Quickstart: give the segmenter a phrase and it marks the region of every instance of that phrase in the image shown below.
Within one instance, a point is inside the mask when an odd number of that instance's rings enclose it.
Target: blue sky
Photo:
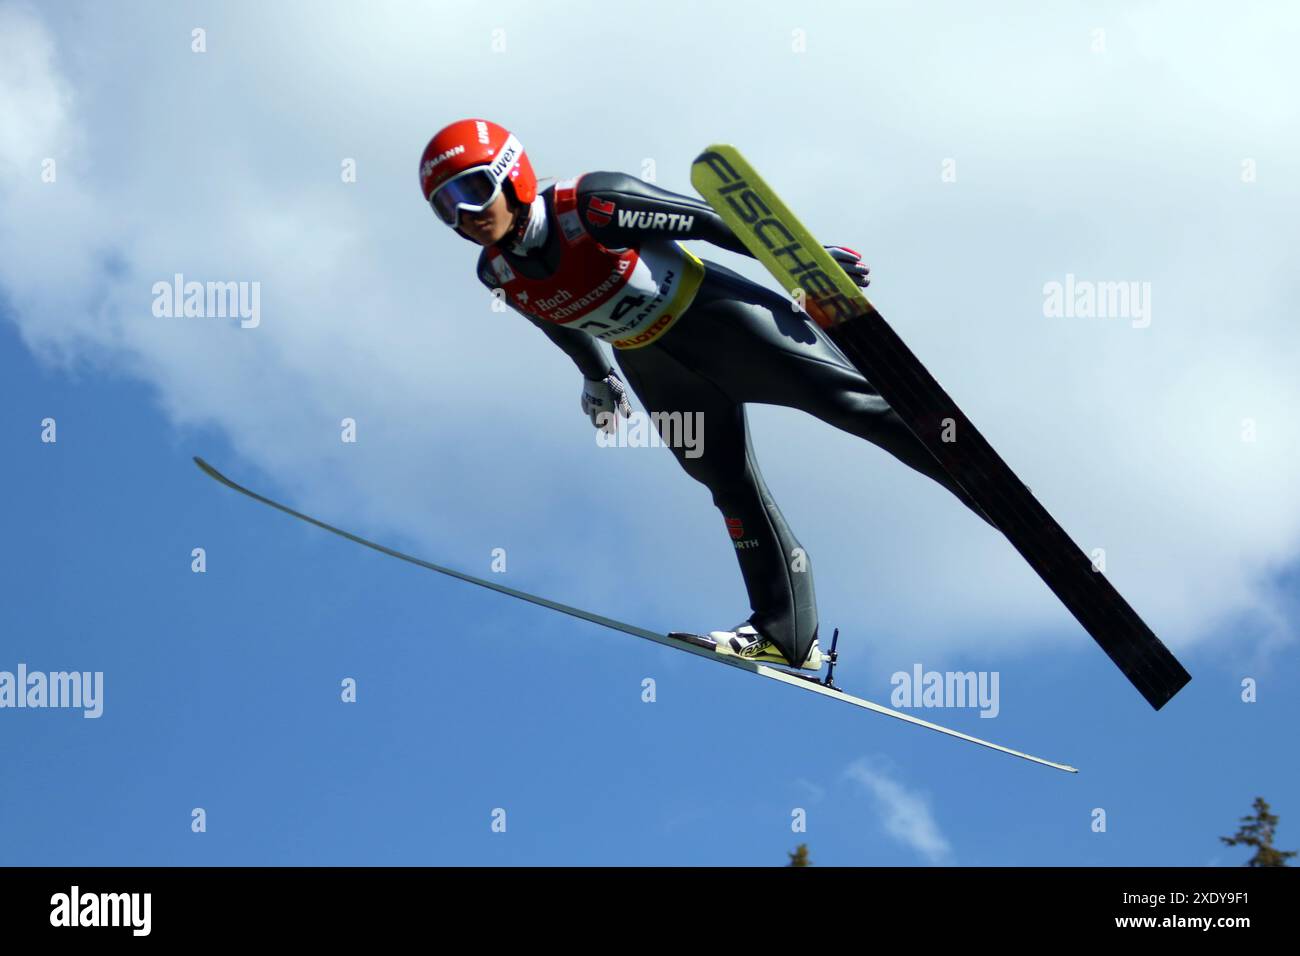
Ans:
[[[801,841],[819,864],[1235,865],[1247,854],[1217,842],[1262,794],[1282,817],[1279,845],[1297,848],[1295,612],[1299,593],[1294,288],[1295,65],[1265,6],[1189,15],[1184,4],[1026,7],[1000,25],[951,5],[924,14],[897,3],[784,12],[761,5],[742,28],[676,3],[651,27],[502,6],[466,9],[456,22],[419,5],[377,5],[363,22],[342,5],[150,5],[27,5],[0,2],[0,439],[3,461],[0,669],[104,671],[105,714],[0,709],[0,862],[8,864],[774,864]],[[1069,776],[797,692],[404,565],[267,510],[211,482],[189,460],[198,453],[241,482],[350,531],[485,576],[494,547],[507,549],[505,583],[657,630],[719,628],[745,616],[744,591],[717,511],[662,448],[597,449],[571,364],[518,316],[492,314],[472,273],[474,250],[435,222],[415,191],[418,151],[442,122],[479,113],[513,125],[542,175],[621,168],[687,193],[689,161],[709,141],[736,141],[822,238],[862,249],[874,272],[872,299],[1083,547],[1105,547],[1110,577],[1195,677],[1167,708],[1154,714],[1004,541],[879,451],[790,409],[753,408],[750,421],[767,482],[814,561],[823,626],[843,629],[842,685],[884,703],[899,669],[997,671],[1002,695],[995,720],[953,707],[917,715],[1081,768]],[[150,287],[176,274],[262,284],[262,323],[153,317]],[[1152,323],[1043,316],[1043,286],[1066,276],[1152,283]],[[577,49],[657,69],[593,85]],[[754,264],[697,246],[696,251],[758,277]],[[341,419],[357,419],[359,441],[339,442]],[[338,701],[346,677],[358,681],[358,703]],[[1240,702],[1245,677],[1259,682],[1258,703]],[[207,833],[190,832],[193,808],[207,811]],[[57,420],[58,443],[40,442],[45,418]],[[206,549],[207,573],[191,573],[193,548]],[[207,53],[190,51],[194,27],[206,29]]]

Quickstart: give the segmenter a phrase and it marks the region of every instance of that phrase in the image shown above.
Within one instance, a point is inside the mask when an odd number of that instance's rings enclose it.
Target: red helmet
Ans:
[[[518,139],[506,129],[490,121],[479,119],[466,119],[452,123],[436,133],[425,148],[420,163],[420,177],[422,194],[442,220],[453,227],[458,226],[460,211],[479,211],[495,200],[504,184],[509,183],[517,200],[525,204],[531,203],[537,195],[537,179],[530,162]]]

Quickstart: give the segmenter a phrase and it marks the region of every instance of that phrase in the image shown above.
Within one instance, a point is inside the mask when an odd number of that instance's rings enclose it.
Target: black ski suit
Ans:
[[[802,663],[817,633],[818,619],[811,564],[766,487],[749,438],[745,403],[764,403],[801,409],[836,427],[874,443],[914,469],[941,483],[971,508],[969,498],[813,320],[791,307],[791,299],[706,259],[704,277],[690,305],[667,331],[644,347],[613,349],[620,370],[648,413],[703,413],[703,454],[691,458],[679,444],[668,443],[683,470],[708,488],[733,541],[752,609],[751,624],[795,664]],[[578,182],[578,205],[585,229],[606,248],[634,248],[646,240],[700,239],[741,254],[750,255],[721,218],[702,200],[674,194],[623,173],[587,173]],[[571,357],[586,379],[601,380],[612,371],[597,339],[588,333],[524,314]],[[522,256],[500,247],[511,267],[538,276],[554,270],[559,252],[558,229],[550,228],[545,241]],[[591,196],[604,208],[666,213],[659,223],[690,223],[689,227],[629,225],[609,216],[588,216]],[[479,275],[487,286],[497,283],[481,257]],[[553,216],[551,188],[542,193],[547,216]]]

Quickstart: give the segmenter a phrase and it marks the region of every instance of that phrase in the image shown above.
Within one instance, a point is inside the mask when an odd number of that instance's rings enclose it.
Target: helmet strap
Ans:
[[[508,200],[513,206],[514,216],[511,229],[506,238],[513,242],[523,238],[531,211],[531,204],[522,203],[515,194],[513,184],[507,180],[503,188],[508,189]]]

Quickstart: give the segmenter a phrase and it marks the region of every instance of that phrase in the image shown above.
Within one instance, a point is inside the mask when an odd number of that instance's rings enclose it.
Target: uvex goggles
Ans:
[[[451,178],[432,194],[430,202],[435,212],[442,221],[451,226],[457,226],[460,211],[476,213],[488,207],[497,197],[501,188],[500,182],[494,178],[488,165],[467,170]]]
[[[460,211],[475,213],[481,212],[496,199],[511,168],[515,166],[523,153],[522,146],[512,134],[489,164],[469,169],[454,176],[437,189],[430,198],[430,203],[441,220],[454,227],[458,225]]]

